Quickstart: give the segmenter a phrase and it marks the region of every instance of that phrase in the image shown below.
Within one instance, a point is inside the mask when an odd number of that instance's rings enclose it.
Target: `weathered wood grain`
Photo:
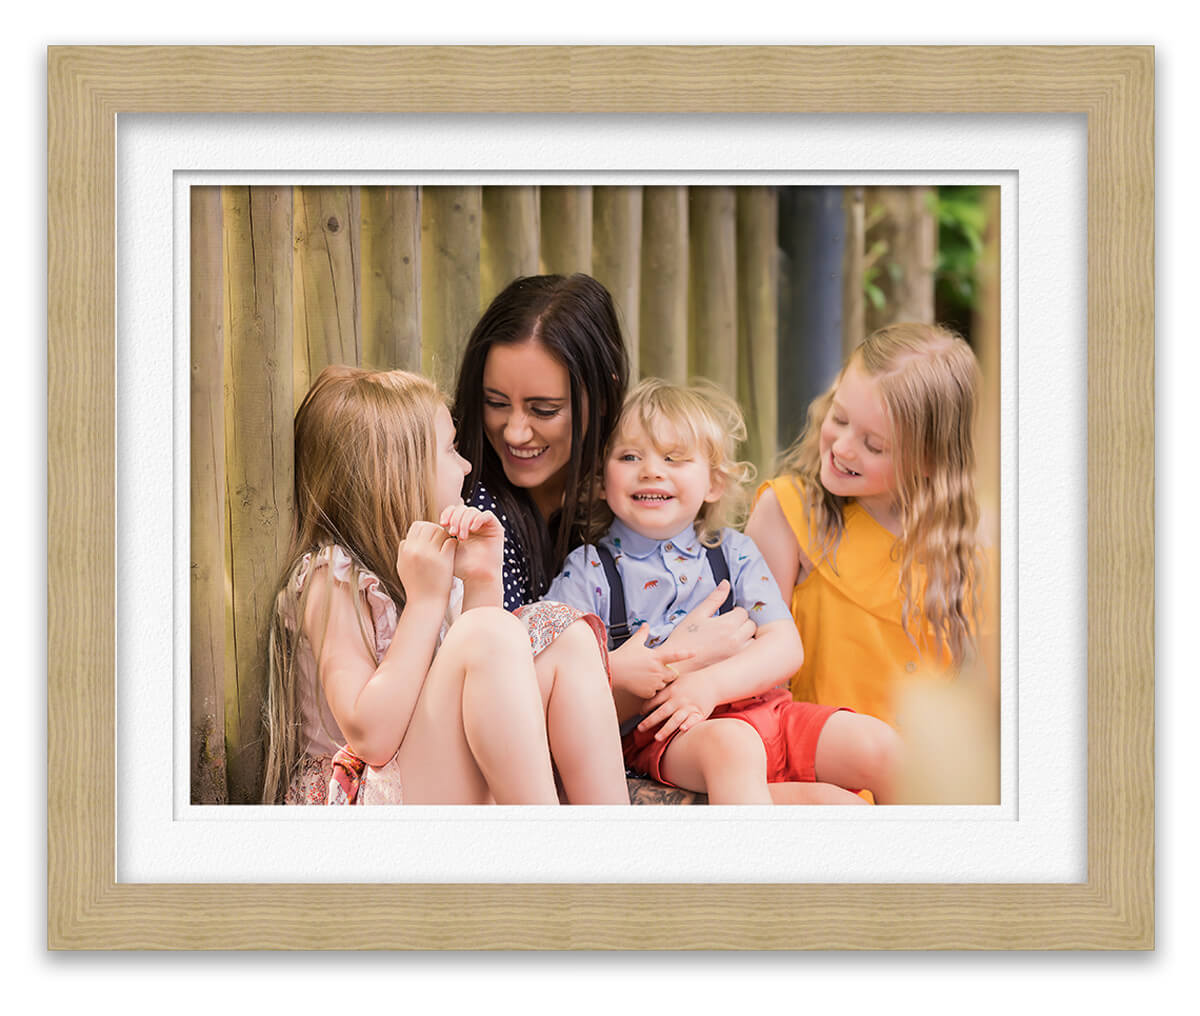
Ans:
[[[759,480],[771,478],[778,449],[779,384],[778,379],[779,283],[777,226],[778,214],[778,192],[774,187],[737,187],[737,336],[738,340],[737,393],[746,420],[747,438],[743,454],[755,466]]]
[[[480,253],[482,230],[482,200],[480,187],[439,187],[422,188],[422,223],[421,270],[422,290],[421,320],[422,324],[421,370],[444,392],[452,391],[457,367],[467,340],[481,312]]]
[[[226,620],[226,482],[223,374],[224,354],[223,248],[221,191],[219,187],[193,187],[190,194],[191,256],[191,444],[190,543],[191,679],[191,802],[198,804],[227,803],[224,712],[226,679],[234,663]]]
[[[736,398],[739,348],[738,334],[737,219],[734,187],[722,186],[689,187],[689,240],[688,247],[690,271],[689,297],[689,376],[706,378]]]
[[[379,186],[360,188],[361,240],[361,292],[362,365],[371,369],[391,369],[420,370],[420,258],[421,230],[419,187]]]
[[[266,631],[291,531],[293,510],[292,374],[284,366],[292,352],[293,194],[289,187],[227,188],[223,195],[227,268],[225,431],[236,683],[226,685],[226,756],[230,803],[256,803],[260,800],[263,749],[262,712],[266,683]]]
[[[640,186],[598,186],[593,189],[593,211],[594,219],[592,273],[609,291],[613,299],[629,361],[631,379],[639,377],[640,320],[639,316],[642,254],[642,226],[643,192]]]
[[[688,297],[689,275],[688,232],[688,188],[680,186],[647,186],[643,193],[643,239],[641,296],[639,316],[639,370],[643,377],[658,377],[677,384],[686,383],[688,370]]]

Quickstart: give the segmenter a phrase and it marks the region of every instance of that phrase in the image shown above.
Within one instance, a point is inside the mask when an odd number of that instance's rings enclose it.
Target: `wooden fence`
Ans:
[[[514,276],[587,271],[613,293],[635,377],[654,375],[678,382],[705,375],[739,398],[750,432],[742,454],[768,473],[779,446],[779,292],[778,190],[768,187],[401,187],[307,186],[299,187],[197,187],[191,191],[191,797],[194,803],[254,803],[259,796],[262,749],[260,722],[265,683],[264,630],[292,523],[292,417],[312,378],[330,362],[422,371],[450,392],[464,342],[483,308]],[[856,284],[863,249],[861,193],[848,203],[846,330],[861,335],[861,295]]]

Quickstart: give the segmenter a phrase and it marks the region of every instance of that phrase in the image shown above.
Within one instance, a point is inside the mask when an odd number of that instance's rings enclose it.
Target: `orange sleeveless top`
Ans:
[[[854,501],[845,506],[844,531],[833,557],[822,557],[809,530],[807,510],[800,490],[789,476],[782,476],[761,485],[755,499],[769,486],[773,490],[803,554],[814,564],[811,573],[791,591],[790,608],[804,646],[804,664],[791,680],[793,699],[833,706],[844,706],[879,718],[895,726],[894,693],[899,682],[918,675],[945,678],[953,672],[949,652],[932,650],[933,640],[913,636],[924,645],[924,653],[903,629],[898,593],[899,563],[892,558],[896,538]]]

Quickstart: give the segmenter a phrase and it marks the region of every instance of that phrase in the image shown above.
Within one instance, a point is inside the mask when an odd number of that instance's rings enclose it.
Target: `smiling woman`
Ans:
[[[528,490],[540,515],[547,520],[562,503],[566,470],[570,459],[572,444],[570,381],[567,369],[533,338],[519,344],[495,346],[486,360],[483,375],[484,429],[488,442],[500,460],[506,476],[513,484]]]
[[[629,373],[625,347],[611,298],[606,288],[588,275],[520,277],[505,288],[484,312],[469,338],[459,371],[453,408],[461,452],[471,464],[466,503],[498,513],[506,533],[503,582],[505,606],[510,609],[540,598],[571,548],[588,539],[603,451],[619,412]]]

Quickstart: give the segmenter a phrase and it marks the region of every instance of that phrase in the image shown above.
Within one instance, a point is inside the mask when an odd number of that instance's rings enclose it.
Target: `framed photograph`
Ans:
[[[1152,381],[1153,377],[1153,51],[1133,48],[588,48],[243,49],[58,48],[50,50],[50,941],[55,948],[317,948],[331,914],[352,902],[365,917],[338,948],[1151,948],[1153,941]],[[196,272],[231,261],[229,233],[208,229],[213,213],[270,215],[270,188],[302,196],[282,234],[289,303],[307,285],[314,313],[336,317],[304,263],[306,230],[328,237],[369,218],[405,189],[427,188],[431,204],[458,188],[487,195],[496,216],[537,187],[565,221],[573,192],[612,195],[683,188],[709,196],[902,186],[981,186],[994,196],[1001,237],[996,352],[1002,574],[1000,803],[946,809],[849,809],[892,816],[700,816],[705,809],[562,810],[564,815],[399,814],[334,822],[310,809],[235,808],[199,788],[190,654],[196,652],[189,517],[194,525],[195,323],[206,312]],[[56,626],[56,612],[82,584],[116,594],[89,598],[82,622]],[[346,260],[365,294],[375,235]],[[1035,517],[1046,489],[1064,505],[1043,527],[1016,523]],[[1058,456],[1046,459],[1042,437],[1065,423]],[[421,365],[445,386],[437,357]],[[922,84],[938,79],[936,106]]]

